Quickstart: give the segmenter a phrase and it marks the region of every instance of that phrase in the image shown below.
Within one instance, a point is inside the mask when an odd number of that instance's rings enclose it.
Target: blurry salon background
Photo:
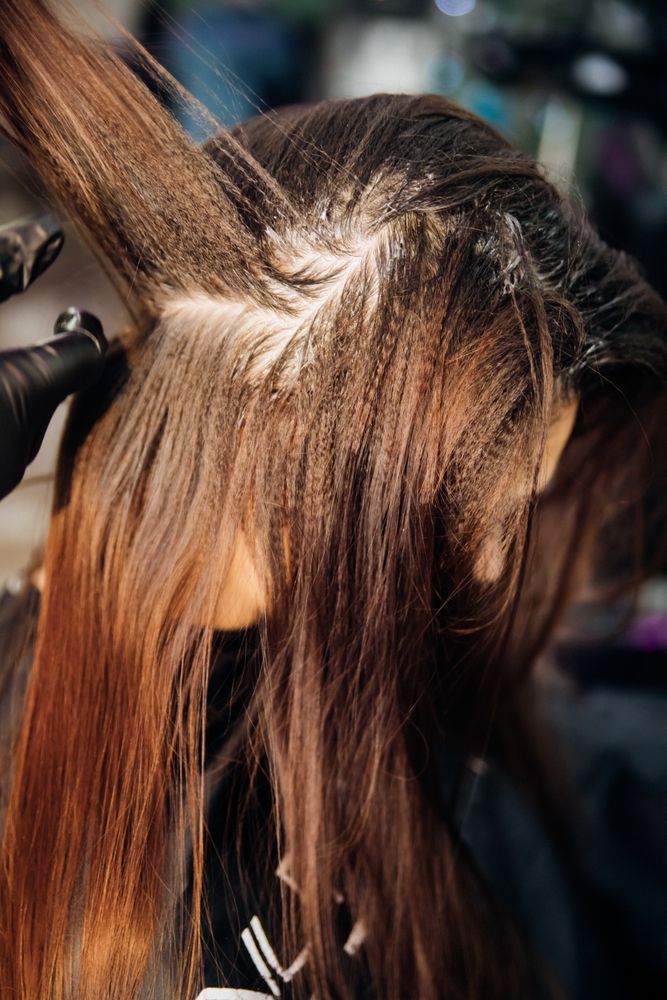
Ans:
[[[127,54],[121,27],[131,30],[163,65],[225,126],[272,107],[326,97],[358,96],[380,91],[433,92],[450,96],[489,121],[518,146],[536,155],[561,185],[580,192],[605,240],[637,256],[652,284],[667,295],[667,272],[662,264],[667,242],[667,4],[662,0],[159,0],[106,0],[111,19],[101,16],[93,0],[77,0],[75,5]],[[33,341],[48,335],[56,315],[73,303],[98,313],[110,335],[126,320],[123,307],[88,251],[66,225],[67,248],[52,270],[23,296],[14,299],[0,309],[0,347]],[[664,683],[662,668],[667,644],[667,592],[658,578],[644,591],[640,613],[630,632],[604,646],[600,660],[598,636],[616,617],[617,608],[602,608],[579,623],[593,638],[583,657],[573,650],[563,654],[563,668],[583,671],[608,670],[613,659],[621,682],[626,674],[629,643],[634,678],[642,661],[652,682]],[[59,413],[21,488],[0,503],[0,582],[10,580],[38,549],[48,519],[52,470],[64,414]],[[0,226],[45,205],[44,198],[27,165],[8,144],[0,145]],[[175,108],[193,137],[204,137],[202,117]]]

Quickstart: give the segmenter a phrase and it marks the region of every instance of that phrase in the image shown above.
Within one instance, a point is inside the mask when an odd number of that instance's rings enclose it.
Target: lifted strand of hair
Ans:
[[[138,298],[149,299],[161,287],[243,292],[255,298],[274,301],[280,292],[276,273],[252,228],[263,228],[268,217],[292,218],[291,208],[275,184],[230,136],[220,138],[234,161],[263,199],[255,199],[250,207],[239,195],[232,181],[186,135],[174,119],[111,48],[64,25],[44,0],[5,0],[0,8],[0,36],[4,68],[0,85],[0,121],[36,167],[44,181],[125,280]],[[158,75],[162,87],[177,87],[137,45],[146,69]],[[268,277],[273,279],[270,294],[267,288]]]

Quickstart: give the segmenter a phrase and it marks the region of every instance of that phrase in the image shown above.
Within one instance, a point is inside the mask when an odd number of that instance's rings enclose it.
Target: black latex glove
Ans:
[[[57,258],[64,244],[64,236],[53,216],[45,214],[29,217],[0,227],[0,303],[17,294],[24,292]]]
[[[55,409],[70,393],[87,388],[99,378],[103,370],[107,344],[100,321],[88,313],[71,308],[60,316],[55,327],[56,337],[33,346],[0,352],[0,499],[12,491],[22,478],[26,467],[36,455]]]

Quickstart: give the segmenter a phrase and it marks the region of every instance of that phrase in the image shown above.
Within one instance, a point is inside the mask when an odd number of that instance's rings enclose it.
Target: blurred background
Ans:
[[[667,272],[661,259],[667,244],[667,6],[664,0],[159,0],[106,0],[111,20],[98,13],[93,0],[77,0],[76,6],[124,50],[122,27],[132,32],[225,126],[277,105],[329,97],[365,95],[376,91],[431,92],[447,95],[481,115],[522,148],[538,156],[560,184],[579,192],[606,240],[638,257],[651,282],[667,294]],[[12,300],[0,310],[0,348],[47,337],[57,314],[73,303],[98,313],[111,334],[125,322],[124,308],[87,250],[66,224],[67,248],[52,270],[25,295]],[[49,511],[50,477],[64,415],[57,414],[40,455],[28,471],[24,485],[0,504],[0,584],[23,566],[42,538]],[[44,198],[28,167],[10,146],[0,144],[0,225],[44,205]],[[667,606],[658,583],[647,599],[650,613],[661,616]],[[187,128],[199,139],[203,134],[201,122],[179,111]]]

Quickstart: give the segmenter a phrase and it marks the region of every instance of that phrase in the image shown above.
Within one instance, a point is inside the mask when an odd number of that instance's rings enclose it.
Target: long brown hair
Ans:
[[[192,997],[201,985],[204,725],[215,608],[238,531],[250,539],[268,587],[268,612],[259,623],[260,660],[240,739],[248,776],[265,767],[274,793],[273,837],[299,891],[283,898],[282,919],[289,954],[309,947],[303,995],[348,996],[337,946],[335,898],[365,927],[363,954],[376,995],[386,998],[518,997],[523,973],[504,953],[512,945],[436,799],[429,745],[440,734],[465,753],[496,749],[530,784],[531,754],[521,684],[577,583],[588,574],[598,530],[631,503],[642,509],[651,466],[659,471],[664,458],[650,443],[651,428],[664,407],[667,342],[666,308],[624,256],[608,248],[536,166],[475,117],[442,98],[381,96],[266,115],[197,149],[144,86],[108,48],[63,26],[40,0],[4,0],[0,12],[0,113],[8,131],[124,283],[137,325],[122,338],[126,358],[74,412],[60,463],[35,653],[12,756],[0,871],[0,990],[9,997]],[[581,396],[580,416],[554,485],[539,499],[539,472],[555,405],[573,393]],[[192,890],[183,908],[186,844],[192,852]],[[160,979],[165,956],[174,973]]]

